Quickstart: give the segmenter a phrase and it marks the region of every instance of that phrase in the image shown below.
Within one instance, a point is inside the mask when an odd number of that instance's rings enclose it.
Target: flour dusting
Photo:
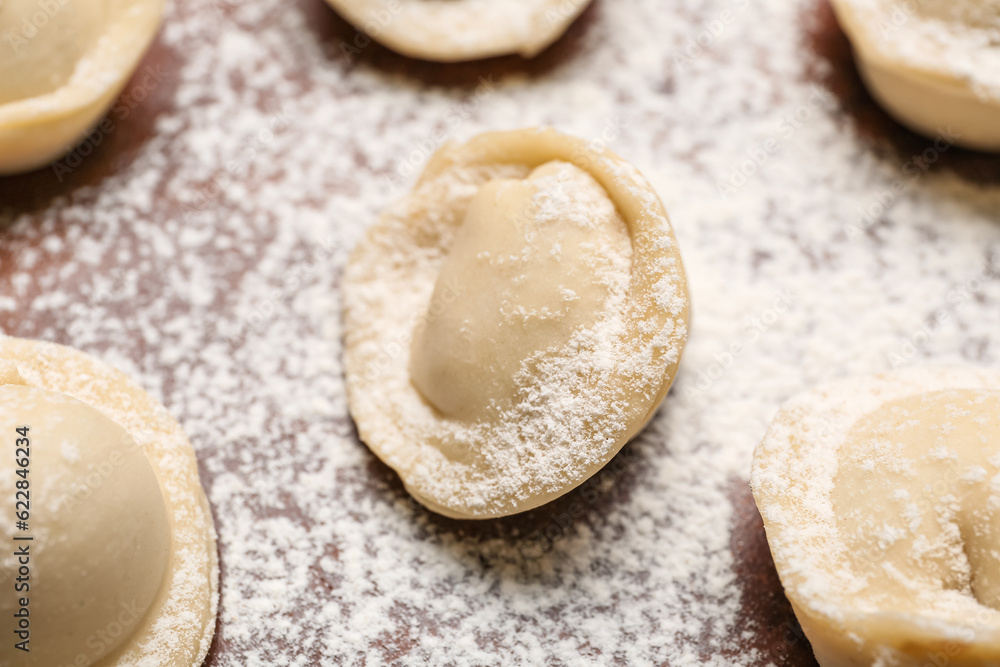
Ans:
[[[556,48],[531,68],[494,62],[427,71],[369,45],[348,60],[340,46],[356,37],[320,0],[174,0],[148,66],[161,67],[159,84],[139,95],[130,83],[123,111],[110,116],[117,129],[67,179],[56,197],[36,205],[0,200],[0,329],[11,335],[57,341],[89,352],[131,374],[181,421],[197,452],[219,535],[222,567],[220,625],[209,666],[365,665],[652,664],[762,667],[779,659],[746,649],[765,628],[741,614],[744,592],[734,573],[732,484],[746,484],[753,450],[782,401],[820,381],[934,360],[1000,366],[1000,192],[935,167],[915,175],[902,169],[907,159],[871,142],[838,99],[815,92],[830,66],[810,49],[805,25],[826,6],[811,0],[598,0]],[[359,441],[347,411],[343,377],[340,283],[348,253],[384,208],[410,190],[431,153],[447,139],[464,140],[485,131],[545,125],[608,147],[645,173],[663,200],[679,239],[691,288],[692,326],[677,382],[653,421],[594,482],[552,509],[482,527],[443,521],[415,505],[396,479]],[[109,176],[84,178],[96,159],[111,162]],[[128,135],[135,148],[113,148]],[[897,181],[908,186],[885,198]]]

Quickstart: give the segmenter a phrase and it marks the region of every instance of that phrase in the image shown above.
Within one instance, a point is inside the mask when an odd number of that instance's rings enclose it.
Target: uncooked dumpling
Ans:
[[[163,0],[4,0],[0,5],[0,35],[4,36],[4,54],[0,61],[0,174],[28,171],[57,159],[83,137],[108,109],[133,72],[157,30],[163,9]]]
[[[13,542],[14,551],[6,550],[2,560],[5,571],[17,571],[19,551],[36,574],[25,576],[25,610],[23,635],[18,638],[35,665],[71,664],[79,654],[88,654],[87,638],[93,635],[103,652],[111,652],[129,638],[161,588],[169,556],[170,531],[163,497],[148,459],[124,430],[94,409],[63,394],[24,385],[0,385],[0,435],[17,441],[26,466],[14,469],[11,455],[0,462],[0,493],[5,498],[24,500],[14,508],[28,518],[25,533],[14,532],[13,539],[31,536],[31,541]],[[0,601],[4,618],[14,618],[22,607],[14,602],[19,596],[11,595]],[[17,646],[6,641],[2,650],[20,663]],[[106,630],[103,639],[96,632]]]
[[[214,632],[217,589],[217,565],[213,525],[199,481],[193,451],[177,424],[149,397],[120,374],[82,354],[60,346],[0,337],[0,439],[9,444],[10,455],[0,458],[0,496],[8,508],[0,529],[0,540],[11,547],[0,554],[0,571],[18,573],[18,593],[0,597],[0,615],[17,624],[18,635],[0,645],[0,665],[66,665],[194,667],[203,662]]]
[[[571,490],[599,470],[650,418],[671,385],[687,334],[688,305],[685,275],[671,227],[659,199],[634,168],[607,151],[548,129],[485,134],[464,145],[448,145],[435,155],[411,195],[388,210],[357,247],[349,263],[344,282],[347,382],[351,409],[363,441],[400,475],[410,492],[427,507],[452,517],[489,518],[529,510]]]
[[[471,60],[510,54],[533,57],[557,40],[589,4],[591,0],[327,0],[341,15],[373,39],[398,52],[411,57],[447,62]],[[352,45],[346,43],[342,46],[348,50],[363,48],[365,43]]]
[[[784,405],[754,458],[753,486],[776,565],[788,597],[822,667],[861,666],[910,667],[939,664],[967,667],[1000,664],[1000,511],[1000,373],[969,370],[931,370],[841,382],[806,393]]]
[[[894,0],[835,0],[833,4],[840,22],[852,43],[861,73],[873,95],[893,116],[912,129],[942,142],[981,150],[1000,151],[1000,0],[922,0],[918,2],[898,2]]]

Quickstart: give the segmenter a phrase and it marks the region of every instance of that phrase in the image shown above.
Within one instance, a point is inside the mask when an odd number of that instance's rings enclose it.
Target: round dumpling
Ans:
[[[20,594],[0,597],[0,615],[18,619],[22,633],[13,647],[6,641],[3,650],[16,658],[19,644],[27,650],[24,657],[39,665],[73,664],[78,655],[94,651],[87,643],[99,644],[103,654],[113,651],[131,636],[161,589],[170,553],[170,529],[164,500],[149,460],[126,431],[93,408],[63,394],[28,386],[8,384],[0,387],[0,438],[15,441],[15,455],[0,458],[0,495],[11,507],[4,519],[5,544],[14,544],[0,559],[0,565],[6,572],[22,572]],[[12,534],[8,526],[22,528]]]
[[[586,8],[592,0],[326,0],[334,9],[373,39],[400,53],[411,57],[444,62],[464,61],[511,54],[533,57],[557,40]]]
[[[0,5],[0,34],[4,35],[4,55],[0,60],[0,174],[23,172],[42,166],[58,158],[85,136],[107,110],[132,74],[155,34],[162,14],[164,0],[5,0]]]
[[[144,392],[119,373],[78,352],[51,344],[0,337],[0,437],[10,455],[0,458],[0,497],[5,508],[0,526],[0,538],[7,547],[0,556],[0,571],[10,575],[10,595],[0,596],[0,615],[16,624],[12,640],[0,645],[0,663],[15,665],[70,665],[195,667],[203,662],[214,634],[218,575],[214,528],[199,480],[193,450],[176,422]]]
[[[344,280],[347,387],[351,410],[363,440],[379,457],[398,472],[410,493],[428,508],[454,518],[491,518],[528,510],[568,492],[599,470],[648,422],[673,381],[687,335],[688,305],[685,273],[669,221],[656,194],[634,168],[607,151],[549,129],[484,134],[464,145],[447,145],[433,157],[411,195],[387,211],[353,252]]]
[[[925,0],[903,3],[892,0],[835,0],[833,4],[840,22],[852,43],[861,74],[873,95],[895,118],[915,131],[942,142],[980,150],[1000,151],[1000,39],[1000,0]]]
[[[842,381],[805,393],[784,405],[755,455],[752,483],[775,563],[787,595],[822,667],[891,665],[895,667],[922,667],[930,663],[968,667],[1000,664],[1000,512],[1000,373],[959,369],[912,370],[895,375]]]

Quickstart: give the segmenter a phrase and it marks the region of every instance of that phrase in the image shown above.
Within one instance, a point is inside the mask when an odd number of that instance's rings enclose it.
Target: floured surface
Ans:
[[[412,63],[370,44],[347,63],[339,46],[357,36],[319,0],[295,4],[178,0],[169,7],[165,31],[110,118],[116,128],[60,182],[52,170],[0,183],[0,330],[74,345],[131,372],[178,416],[196,446],[219,530],[223,571],[220,627],[208,665],[392,664],[522,664],[578,662],[776,666],[813,664],[780,594],[746,487],[751,455],[781,401],[819,381],[932,359],[1000,366],[999,193],[997,160],[948,149],[926,172],[911,161],[930,144],[896,128],[865,97],[826,5],[809,2],[713,3],[598,0],[556,47],[528,65],[506,60],[450,68]],[[524,517],[476,525],[445,521],[412,505],[398,481],[356,438],[343,401],[338,285],[348,251],[385,205],[405,193],[440,137],[468,138],[483,131],[544,124],[590,139],[604,138],[653,182],[671,215],[689,272],[694,322],[679,377],[659,416],[593,483]],[[693,41],[727,9],[731,19],[719,36]],[[766,163],[742,179],[732,176],[751,152]]]

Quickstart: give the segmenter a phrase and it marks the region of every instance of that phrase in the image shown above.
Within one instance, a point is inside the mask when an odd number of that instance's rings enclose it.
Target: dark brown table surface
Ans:
[[[447,66],[407,59],[372,43],[349,61],[339,48],[357,33],[320,0],[297,0],[289,5],[175,0],[167,18],[173,32],[161,33],[122,96],[130,113],[111,114],[115,129],[61,179],[52,169],[0,179],[0,330],[10,335],[51,340],[96,354],[136,375],[184,423],[195,444],[219,529],[223,584],[220,620],[207,665],[451,662],[448,651],[419,650],[418,635],[434,634],[447,644],[473,628],[480,644],[507,656],[509,637],[485,634],[473,618],[448,626],[410,605],[379,640],[358,647],[336,626],[319,633],[310,617],[325,601],[349,610],[353,604],[338,581],[353,574],[336,569],[344,544],[310,548],[308,592],[307,602],[281,605],[281,572],[267,574],[240,542],[259,523],[276,517],[308,530],[315,526],[317,500],[304,501],[291,481],[278,498],[265,498],[250,489],[275,466],[278,477],[291,468],[330,476],[334,503],[356,506],[359,524],[374,502],[393,508],[434,543],[459,544],[466,561],[483,544],[483,555],[464,564],[467,572],[483,575],[518,563],[504,561],[504,543],[514,552],[581,501],[586,511],[569,533],[605,536],[649,478],[648,468],[671,456],[671,446],[656,428],[624,451],[624,471],[592,501],[580,491],[522,516],[480,524],[448,521],[412,505],[395,474],[363,449],[343,409],[338,359],[322,377],[302,369],[325,351],[339,354],[335,295],[322,317],[310,318],[317,305],[294,306],[286,294],[277,306],[282,316],[216,345],[231,325],[245,323],[258,298],[312,253],[305,224],[297,220],[299,241],[276,230],[293,215],[342,216],[332,254],[302,277],[311,295],[336,292],[345,251],[384,202],[403,193],[386,191],[384,178],[395,162],[376,145],[333,145],[320,133],[312,150],[325,153],[316,170],[308,169],[309,126],[323,123],[298,107],[285,138],[265,146],[238,178],[247,189],[214,196],[211,185],[226,157],[191,159],[200,150],[194,126],[248,136],[236,112],[242,106],[256,107],[266,121],[299,95],[319,95],[329,79],[339,82],[328,93],[354,110],[369,108],[374,121],[346,114],[328,119],[331,124],[363,123],[368,137],[376,127],[427,120],[383,108],[377,90],[394,84],[431,95],[471,95],[483,75],[540,86],[560,77],[586,79],[586,72],[564,73],[602,47],[612,12],[672,12],[691,29],[663,37],[659,95],[666,106],[679,102],[692,88],[671,57],[690,34],[728,5],[706,8],[597,0],[562,40],[533,61],[515,57]],[[732,470],[720,494],[732,504],[728,526],[705,526],[705,530],[727,531],[739,604],[722,645],[714,632],[663,638],[664,644],[686,643],[697,663],[795,667],[816,664],[782,592],[744,471]],[[826,1],[798,2],[794,23],[760,26],[803,51],[796,84],[814,84],[833,96],[826,113],[850,136],[859,162],[898,165],[930,144],[893,121],[875,104],[860,82],[849,46]],[[811,351],[802,367],[760,390],[767,398],[738,439],[753,446],[781,400],[812,381],[866,368],[855,340],[827,373]],[[651,155],[698,170],[706,133],[690,132],[699,140],[680,147],[673,118],[662,125],[628,129],[634,138],[615,149],[628,157],[650,144],[637,163],[648,168]],[[996,341],[980,332],[998,310],[988,289],[962,317],[980,324],[959,327],[954,349],[928,348],[925,354],[996,365]],[[259,48],[309,53],[274,61],[282,74],[261,87],[244,66],[213,60],[200,74],[190,70],[189,53],[202,54],[215,33],[232,58],[267,63],[250,42],[233,45],[227,24],[249,39],[260,35]],[[971,186],[1000,187],[1000,158],[952,148],[931,166],[928,179],[953,177]],[[683,249],[693,248],[693,282],[722,257],[703,250],[712,240],[698,231],[701,219],[674,215]],[[667,401],[679,401],[729,335],[707,328],[703,335],[723,341],[696,348]],[[807,238],[798,239],[818,274],[852,262],[834,229],[830,248]],[[779,287],[783,279],[767,273],[781,247],[760,242],[753,253],[731,255]],[[863,236],[864,261],[888,264],[878,247],[899,242],[885,219]],[[754,70],[752,52],[725,41],[707,50],[721,77],[734,59],[750,59],[734,71]],[[805,319],[781,332],[791,345],[830,324],[804,301]],[[612,664],[643,663],[651,656],[581,651],[581,660]],[[360,463],[339,471],[324,458],[323,447],[346,447]],[[593,79],[612,90],[628,115],[638,92],[614,88],[608,73],[597,69]],[[695,286],[693,341],[699,335],[698,316],[721,322]],[[794,226],[776,213],[758,226],[794,240]],[[308,403],[307,392],[334,403],[313,415],[285,408]],[[773,81],[769,94],[781,96],[783,72],[770,70],[762,57],[760,79]],[[189,85],[198,76],[215,81],[218,99]],[[233,111],[211,121],[185,119],[216,107]],[[291,340],[304,341],[281,356],[260,351]],[[496,124],[492,117],[476,115],[464,134]],[[262,583],[260,599],[277,599],[272,609],[247,604]],[[428,595],[462,596],[462,587],[453,582]],[[149,71],[157,72],[157,84],[134,99]],[[295,545],[273,546],[283,568]],[[946,286],[969,271],[966,265],[941,278]],[[209,236],[181,241],[187,225]],[[782,207],[780,196],[747,216]],[[548,119],[558,124],[560,103],[552,99]],[[929,317],[929,310],[908,310],[914,323]],[[897,297],[878,282],[871,287],[895,303]],[[839,321],[851,328],[854,317],[847,306]],[[568,119],[588,112],[577,107],[563,109]],[[830,215],[840,226],[852,213],[842,211]],[[114,193],[130,187],[142,194],[116,198]],[[889,338],[905,329],[905,323],[886,327]],[[325,154],[341,151],[349,169]],[[686,413],[667,408],[659,422]],[[333,73],[325,80],[314,75],[318,65]],[[757,352],[765,357],[782,345],[777,342]],[[948,243],[946,229],[928,244]],[[778,188],[773,177],[752,187]],[[625,615],[619,609],[607,621],[617,625]],[[234,434],[243,414],[251,426]],[[705,447],[721,446],[710,430]],[[761,100],[747,97],[750,116]],[[192,192],[204,198],[197,205],[185,200]],[[354,197],[361,202],[355,209],[342,207]],[[543,662],[562,664],[554,652]],[[686,592],[697,605],[698,588]],[[795,357],[774,362],[795,366]],[[282,188],[296,193],[283,201]]]

